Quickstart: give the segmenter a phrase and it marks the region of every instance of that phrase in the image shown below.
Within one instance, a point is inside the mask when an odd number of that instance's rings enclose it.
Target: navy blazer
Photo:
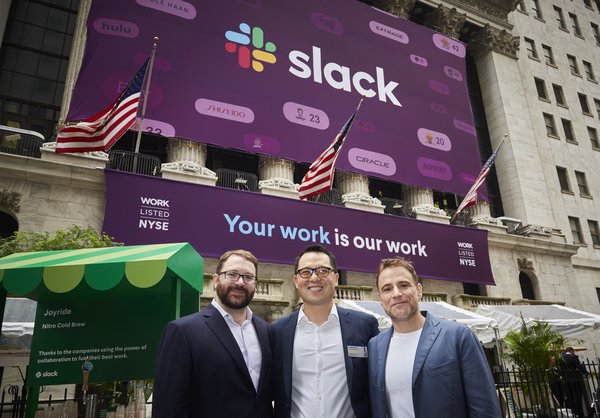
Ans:
[[[255,389],[240,349],[221,313],[214,306],[210,305],[202,311],[170,322],[165,329],[157,352],[153,401],[153,418],[229,418],[233,417],[256,418],[272,418],[271,387],[271,355],[266,322],[254,314],[252,319],[262,351],[262,362],[258,390]]]
[[[465,325],[437,318],[423,311],[426,319],[417,347],[412,376],[412,395],[416,418],[450,417],[457,418],[501,418],[500,406],[491,372],[480,343],[475,335]],[[388,351],[393,331],[393,326],[369,342],[369,376],[373,417],[383,418],[391,416],[388,409],[385,385],[385,370]]]
[[[357,418],[366,418],[371,417],[368,384],[368,358],[348,357],[348,346],[367,347],[370,338],[378,334],[378,323],[374,316],[353,310],[337,307],[340,322],[348,386],[350,395],[351,405]],[[269,333],[273,357],[273,393],[275,404],[275,417],[280,418],[289,418],[291,413],[293,346],[299,311],[297,311],[269,325]]]

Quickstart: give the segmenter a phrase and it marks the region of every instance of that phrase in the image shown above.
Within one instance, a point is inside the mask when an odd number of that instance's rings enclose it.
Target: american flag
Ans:
[[[338,155],[359,109],[363,99],[361,100],[353,113],[329,146],[310,166],[308,171],[302,180],[299,189],[299,195],[300,199],[307,199],[325,192],[331,189],[333,183],[335,168],[335,163]]]
[[[483,184],[488,176],[492,166],[498,154],[499,150],[505,139],[502,140],[495,150],[483,166],[474,184],[473,184],[454,214],[453,217],[456,216],[465,209],[470,206],[475,204],[477,201],[477,192]]]
[[[102,151],[106,151],[135,123],[141,94],[141,90],[150,59],[149,57],[132,80],[117,98],[102,111],[91,117],[72,125],[67,125],[60,129],[57,136],[56,153],[63,153]]]

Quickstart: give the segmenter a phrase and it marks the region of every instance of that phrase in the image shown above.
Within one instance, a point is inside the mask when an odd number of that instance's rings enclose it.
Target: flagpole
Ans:
[[[504,135],[500,143],[493,152],[492,155],[493,157],[493,155],[498,153],[501,147],[505,141],[508,137],[508,134],[504,134]],[[455,212],[452,216],[450,220],[450,223],[453,223],[452,222],[456,216],[457,216],[458,212]],[[471,191],[470,189],[469,192],[468,191],[467,196]],[[465,198],[463,198],[463,200],[464,202]],[[460,210],[460,206],[459,204],[459,208]]]
[[[142,110],[138,126],[138,130],[136,139],[135,150],[136,158],[139,152],[144,121],[147,102],[153,67],[154,60],[157,46],[159,39],[157,36],[154,36],[153,41],[153,46],[150,58],[148,74],[146,81],[146,83],[142,105]],[[137,167],[137,158],[134,159],[133,171],[135,174]]]

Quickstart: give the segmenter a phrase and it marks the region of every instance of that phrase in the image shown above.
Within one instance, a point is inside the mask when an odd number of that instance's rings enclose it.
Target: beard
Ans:
[[[419,305],[410,304],[402,309],[395,309],[393,308],[388,311],[384,309],[390,318],[394,320],[401,321],[406,321],[414,317],[419,311]]]
[[[254,294],[254,290],[250,291],[245,287],[237,287],[234,285],[230,286],[226,286],[221,284],[217,284],[216,288],[216,292],[218,296],[220,301],[227,307],[231,309],[242,309],[248,306],[253,298]],[[244,292],[245,296],[241,299],[231,296],[231,291],[236,290]]]

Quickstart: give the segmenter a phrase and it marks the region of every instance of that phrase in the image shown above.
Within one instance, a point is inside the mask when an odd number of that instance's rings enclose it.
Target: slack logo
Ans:
[[[380,67],[375,67],[375,76],[363,71],[358,71],[353,74],[350,68],[333,62],[322,64],[322,56],[320,47],[312,46],[312,57],[302,51],[292,50],[289,54],[290,65],[289,72],[297,77],[306,79],[312,77],[314,82],[322,84],[324,79],[330,86],[336,89],[351,92],[352,88],[360,94],[370,98],[377,95],[379,100],[383,102],[389,101],[393,104],[400,107],[402,106],[393,93],[394,89],[398,86],[397,82],[391,81],[386,83],[385,78],[384,69]]]
[[[276,57],[273,53],[276,49],[276,45],[272,42],[264,42],[264,32],[261,27],[256,26],[252,28],[246,23],[241,23],[239,26],[240,32],[228,31],[224,34],[228,42],[225,43],[225,50],[233,54],[237,52],[238,58],[238,64],[245,69],[252,67],[255,72],[261,72],[265,69],[263,63],[274,64],[276,61]]]

